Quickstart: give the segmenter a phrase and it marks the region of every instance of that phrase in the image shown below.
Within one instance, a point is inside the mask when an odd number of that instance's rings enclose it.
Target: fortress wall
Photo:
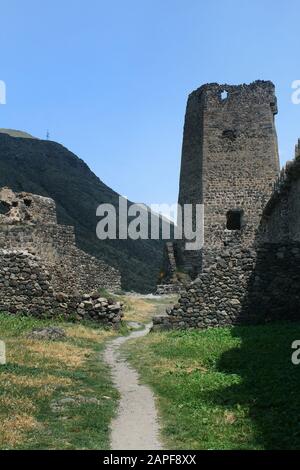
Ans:
[[[182,293],[178,303],[164,316],[154,318],[155,328],[203,328],[233,324],[251,324],[279,320],[299,320],[300,316],[300,164],[300,159],[297,155],[293,162],[289,162],[274,186],[274,191],[265,208],[253,243],[248,246],[242,244],[237,238],[231,237],[222,249],[210,249],[204,254],[210,261],[201,274]]]
[[[119,272],[114,268],[109,266],[100,260],[86,253],[74,246],[70,246],[64,247],[64,254],[59,253],[54,268],[54,274],[52,283],[55,289],[65,292],[73,292],[74,290],[79,293],[89,292],[101,289],[106,289],[112,292],[115,292],[121,289],[121,277]]]
[[[33,222],[40,223],[48,224],[57,224],[56,207],[53,199],[25,192],[17,193],[13,192],[10,188],[5,187],[0,189],[0,223],[3,224],[7,223],[12,224],[28,224]]]
[[[271,243],[300,241],[300,157],[296,152],[296,157],[292,162],[288,162],[286,167],[282,170],[280,178],[275,182],[275,189],[264,211],[260,226],[260,236],[266,241]]]
[[[121,278],[119,272],[114,268],[108,265],[102,261],[77,248],[75,244],[75,236],[73,227],[56,225],[51,227],[47,232],[47,227],[39,226],[34,236],[37,245],[45,246],[50,245],[48,253],[49,264],[52,264],[53,274],[53,279],[52,283],[56,291],[61,291],[70,293],[75,291],[78,293],[90,292],[101,288],[115,291],[121,288]],[[40,251],[39,255],[43,258],[44,256]]]
[[[56,224],[55,203],[50,199],[24,193],[15,194],[8,188],[3,188],[0,193],[0,308],[14,313],[19,312],[30,313],[34,315],[54,315],[58,313],[83,318],[94,318],[104,323],[114,324],[120,321],[122,310],[120,306],[109,304],[103,299],[98,302],[99,288],[105,288],[111,291],[120,289],[121,279],[118,271],[86,253],[76,247],[74,228]]]
[[[26,314],[32,313],[41,314],[46,310],[51,310],[53,303],[53,289],[51,285],[51,277],[45,268],[36,257],[26,251],[6,250],[0,249],[0,310],[14,313],[21,311]]]
[[[75,236],[73,227],[58,225],[49,226],[38,225],[33,232],[34,245],[36,252],[45,262],[53,272],[52,283],[56,291],[71,292],[83,293],[88,292],[102,288],[113,292],[121,289],[121,280],[120,273],[114,268],[108,265],[102,261],[80,250],[75,244]]]
[[[289,236],[290,240],[295,241],[300,241],[300,177],[291,184],[291,189],[289,193],[288,200],[288,216]]]
[[[300,295],[299,291],[300,279],[300,243],[296,242],[292,244],[265,244],[256,249],[243,248],[239,247],[216,254],[214,261],[210,268],[189,285],[175,306],[169,310],[167,315],[154,317],[154,329],[169,328],[204,328],[237,324],[252,324],[263,323],[276,320],[300,320]]]
[[[75,242],[75,236],[73,227],[57,225],[40,225],[25,225],[21,226],[15,225],[0,226],[0,248],[11,249],[24,249],[40,257],[44,265],[46,265],[52,276],[52,285],[56,291],[84,293],[103,288],[111,291],[115,291],[121,288],[121,278],[119,272],[114,268],[95,258],[76,247]]]
[[[16,250],[4,250],[0,249],[0,311],[10,312],[12,314],[19,314],[32,315],[41,318],[50,318],[54,316],[62,316],[67,319],[78,320],[86,319],[100,322],[112,326],[117,326],[120,322],[123,315],[121,304],[101,298],[99,294],[83,295],[70,295],[54,292],[51,275],[43,264],[39,258],[26,251]]]
[[[178,304],[168,311],[167,315],[154,318],[155,328],[203,328],[233,324],[246,324],[280,320],[299,320],[300,308],[300,141],[296,147],[295,160],[279,173],[279,164],[274,116],[277,111],[274,84],[259,81],[252,84],[233,87],[215,84],[205,85],[191,95],[194,104],[197,96],[202,113],[198,110],[196,127],[192,113],[186,120],[185,132],[187,141],[183,147],[189,149],[189,166],[183,150],[181,187],[182,203],[191,194],[195,195],[195,177],[190,175],[191,161],[201,161],[199,168],[201,193],[204,209],[205,243],[202,252],[202,265],[197,277],[182,291]],[[240,230],[227,227],[226,212],[236,209],[242,213]],[[224,100],[219,99],[222,88],[228,92],[228,97]],[[183,252],[182,257],[189,260],[190,255]],[[195,140],[197,131],[202,137]]]

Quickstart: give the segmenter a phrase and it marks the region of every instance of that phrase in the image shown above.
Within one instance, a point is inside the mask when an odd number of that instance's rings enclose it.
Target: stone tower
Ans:
[[[185,251],[183,242],[177,242],[175,249],[178,265],[193,277],[202,270],[203,265],[209,265],[210,252],[221,249],[225,246],[238,243],[248,246],[253,242],[263,209],[271,193],[273,183],[279,171],[279,160],[274,116],[277,112],[277,104],[274,84],[268,81],[256,81],[249,85],[231,86],[233,85],[205,84],[189,95],[185,119],[179,191],[179,205],[204,203],[204,248],[200,251]]]

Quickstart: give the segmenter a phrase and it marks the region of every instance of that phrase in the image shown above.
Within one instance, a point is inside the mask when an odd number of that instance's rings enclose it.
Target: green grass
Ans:
[[[116,333],[96,326],[44,321],[23,317],[0,314],[0,338],[7,343],[7,366],[0,366],[0,449],[109,449],[109,426],[117,405],[118,395],[111,382],[109,372],[101,359],[101,352],[106,341]],[[27,339],[27,334],[32,328],[50,324],[64,327],[67,334],[66,340],[53,342]],[[54,404],[65,398],[71,398],[75,401],[55,407]],[[96,399],[98,403],[92,403]]]
[[[158,398],[158,403],[162,419],[162,434],[167,447],[174,449],[300,449],[300,368],[291,364],[291,344],[296,339],[300,339],[300,324],[274,324],[261,326],[212,329],[204,331],[191,331],[152,333],[148,337],[133,341],[126,345],[127,353],[131,362],[140,372],[143,381],[151,385]]]

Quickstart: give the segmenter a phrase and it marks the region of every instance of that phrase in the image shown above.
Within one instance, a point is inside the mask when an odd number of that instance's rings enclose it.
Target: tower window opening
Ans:
[[[236,140],[237,136],[237,134],[236,130],[228,129],[227,129],[223,131],[222,135],[223,137],[228,139],[232,141]]]
[[[226,215],[227,219],[226,228],[229,230],[241,230],[242,226],[242,222],[243,212],[242,210],[229,210]]]
[[[8,213],[10,210],[10,206],[7,202],[3,201],[0,201],[0,214],[4,215]]]
[[[228,97],[228,92],[225,90],[223,90],[220,95],[222,101],[226,100]]]

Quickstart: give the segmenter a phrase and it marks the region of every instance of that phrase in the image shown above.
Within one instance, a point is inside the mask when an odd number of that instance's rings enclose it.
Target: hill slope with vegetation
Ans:
[[[110,203],[117,207],[119,203],[119,194],[114,191],[102,182],[89,168],[84,161],[61,145],[55,142],[33,138],[13,137],[4,131],[0,135],[0,187],[7,186],[16,191],[25,191],[53,198],[57,206],[58,222],[61,224],[74,225],[77,245],[85,251],[105,261],[110,265],[118,268],[121,272],[123,289],[147,292],[154,290],[162,259],[162,254],[164,242],[157,240],[110,240],[100,241],[96,236],[96,226],[99,219],[96,216],[96,208],[103,203]]]

